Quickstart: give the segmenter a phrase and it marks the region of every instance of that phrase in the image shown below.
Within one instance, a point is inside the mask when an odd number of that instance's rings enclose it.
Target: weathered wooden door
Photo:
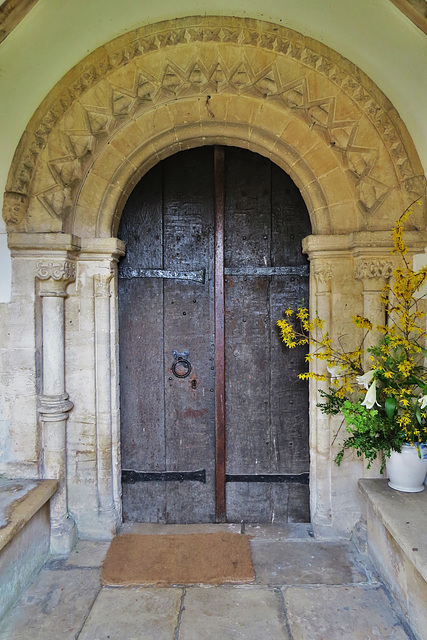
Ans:
[[[149,522],[209,522],[216,521],[276,522],[309,520],[308,493],[309,448],[308,443],[308,386],[297,380],[296,373],[304,368],[304,353],[285,353],[275,324],[287,307],[308,298],[308,264],[301,252],[301,239],[310,233],[309,216],[298,190],[287,175],[268,160],[256,154],[234,148],[202,147],[173,156],[154,167],[133,190],[123,213],[118,236],[126,242],[127,254],[119,266],[120,375],[123,507],[124,519]]]

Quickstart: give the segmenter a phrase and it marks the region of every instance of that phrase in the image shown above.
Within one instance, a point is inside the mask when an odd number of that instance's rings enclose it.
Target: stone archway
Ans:
[[[44,309],[36,305],[32,320],[36,325],[34,350],[44,352],[41,379],[34,387],[34,397],[38,396],[42,435],[35,430],[31,442],[36,455],[44,453],[42,473],[62,478],[55,521],[62,526],[70,513],[86,535],[110,535],[120,517],[120,483],[118,475],[118,440],[116,350],[117,344],[115,262],[125,249],[115,237],[122,208],[134,185],[156,162],[182,149],[213,143],[245,147],[270,158],[290,175],[303,194],[312,221],[313,235],[306,239],[305,248],[312,262],[312,305],[328,320],[333,334],[332,300],[335,314],[339,316],[350,300],[360,311],[370,312],[372,297],[390,272],[389,229],[400,212],[424,191],[422,168],[407,130],[389,101],[359,69],[323,45],[282,27],[257,21],[223,17],[195,17],[152,25],[124,35],[92,53],[61,80],[37,110],[23,135],[10,169],[3,211],[16,270],[28,280],[36,278]],[[331,463],[330,424],[312,408],[311,412],[312,490],[312,518],[315,525],[347,532],[358,512],[355,480],[363,471],[354,463],[335,477]],[[59,319],[67,293],[65,330],[57,324],[55,338],[36,329],[51,308]],[[46,365],[52,357],[64,382],[51,387]],[[413,252],[427,244],[424,234],[415,231],[407,238]],[[54,421],[63,445],[50,445],[49,427]],[[65,349],[67,366],[55,359],[55,352]],[[339,489],[350,482],[352,488],[343,498]],[[424,229],[422,216],[412,222],[415,228]],[[351,280],[350,294],[341,286]],[[67,391],[75,405],[71,414]],[[65,288],[76,278],[76,288]],[[33,424],[34,414],[25,419]]]
[[[31,119],[14,157],[8,181],[3,215],[11,231],[68,231],[75,228],[74,220],[81,202],[80,191],[91,175],[100,177],[97,187],[98,198],[105,191],[104,178],[118,191],[104,196],[119,203],[119,192],[130,191],[129,176],[146,170],[145,163],[191,145],[191,139],[207,136],[243,140],[243,144],[274,156],[281,165],[287,164],[296,183],[308,190],[314,177],[320,191],[328,191],[328,207],[351,202],[355,218],[347,230],[388,228],[393,211],[423,192],[422,169],[410,137],[396,111],[381,92],[359,69],[330,49],[291,30],[258,21],[233,18],[197,17],[157,24],[131,32],[96,50],[66,75],[51,92]],[[339,211],[330,231],[339,232]],[[313,172],[311,176],[298,166],[299,159]],[[330,181],[341,186],[329,185],[324,177],[336,170]],[[104,159],[106,146],[110,148],[108,164]],[[123,178],[117,180],[115,174],[120,167]],[[315,200],[311,207],[312,216],[318,204]]]

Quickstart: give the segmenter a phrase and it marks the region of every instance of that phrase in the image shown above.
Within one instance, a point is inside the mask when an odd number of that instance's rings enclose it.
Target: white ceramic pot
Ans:
[[[427,458],[420,458],[416,447],[405,443],[400,454],[392,450],[390,458],[386,459],[386,469],[389,480],[388,485],[393,489],[404,492],[419,492],[423,491],[425,487],[424,482],[427,472]],[[427,448],[422,444],[421,455],[427,455]]]

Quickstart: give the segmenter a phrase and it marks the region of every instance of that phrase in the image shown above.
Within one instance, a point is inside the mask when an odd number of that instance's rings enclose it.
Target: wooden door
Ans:
[[[308,265],[301,251],[301,239],[310,232],[307,211],[296,187],[286,174],[262,157],[240,149],[204,147],[174,155],[153,168],[134,189],[123,212],[119,235],[127,244],[127,254],[119,266],[120,361],[123,503],[124,519],[151,522],[208,522],[217,521],[277,522],[308,520],[308,409],[307,386],[296,379],[296,372],[304,367],[304,354],[285,354],[275,325],[287,306],[308,297]]]

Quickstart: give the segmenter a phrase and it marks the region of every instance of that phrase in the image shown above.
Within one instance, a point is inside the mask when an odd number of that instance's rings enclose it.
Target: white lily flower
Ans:
[[[378,381],[374,380],[369,388],[363,401],[361,405],[366,407],[368,409],[372,409],[375,405],[380,406],[376,399],[376,386],[377,382]]]
[[[331,381],[333,381],[344,375],[344,370],[345,368],[341,365],[330,365],[332,366],[327,366],[327,369],[331,377]]]
[[[426,408],[427,406],[427,395],[423,395],[425,396],[421,396],[418,398],[418,402],[420,405],[420,407],[422,410]]]
[[[365,387],[363,388],[368,389],[369,384],[371,383],[374,375],[374,370],[370,370],[364,374],[356,377],[356,380],[359,385]]]

